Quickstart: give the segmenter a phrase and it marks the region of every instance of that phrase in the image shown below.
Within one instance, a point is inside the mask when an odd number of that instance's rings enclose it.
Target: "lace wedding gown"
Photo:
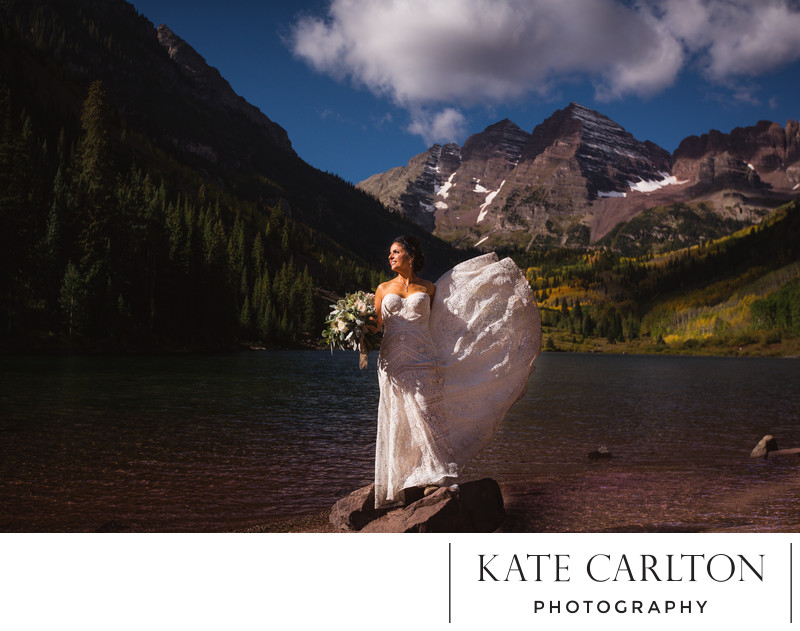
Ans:
[[[404,489],[417,486],[451,484],[460,476],[464,466],[490,441],[509,408],[523,395],[541,343],[540,315],[528,282],[510,258],[499,261],[494,253],[480,256],[458,265],[438,279],[434,299],[421,292],[404,297],[389,293],[381,302],[384,333],[377,365],[380,389],[375,469],[375,507],[382,507],[404,502]]]

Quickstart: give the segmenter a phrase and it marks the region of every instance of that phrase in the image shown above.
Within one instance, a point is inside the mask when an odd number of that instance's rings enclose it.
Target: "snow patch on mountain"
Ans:
[[[453,179],[455,175],[455,172],[453,172],[445,183],[441,185],[435,184],[434,187],[434,191],[435,195],[447,198],[449,194],[449,189],[454,186]],[[443,206],[446,208],[446,204]]]
[[[501,183],[499,188],[495,191],[488,191],[484,187],[480,187],[482,191],[477,190],[478,186],[476,184],[476,192],[489,192],[485,199],[485,203],[481,205],[479,215],[476,223],[480,223],[485,218],[488,213],[488,207],[492,202],[496,196],[500,191],[505,183],[505,179]]]
[[[647,181],[641,178],[639,182],[628,182],[631,191],[647,193],[655,191],[670,185],[676,185],[688,183],[688,180],[679,181],[677,177],[664,172],[659,172],[663,179],[659,180],[651,180]]]

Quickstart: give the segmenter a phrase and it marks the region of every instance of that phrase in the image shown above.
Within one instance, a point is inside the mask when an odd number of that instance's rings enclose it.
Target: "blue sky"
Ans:
[[[609,116],[640,140],[650,140],[672,152],[685,136],[752,125],[763,118],[781,123],[800,119],[800,8],[799,0],[451,0],[227,0],[135,0],[131,3],[156,26],[165,23],[220,71],[238,93],[287,130],[296,152],[310,164],[354,183],[406,162],[435,142],[462,142],[491,124],[507,117],[528,131],[573,100]]]

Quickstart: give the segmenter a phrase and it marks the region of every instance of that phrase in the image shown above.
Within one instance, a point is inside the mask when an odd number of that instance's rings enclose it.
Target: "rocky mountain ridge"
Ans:
[[[568,107],[557,111],[528,134],[508,119],[499,122],[468,138],[462,148],[455,144],[437,145],[411,159],[407,165],[368,178],[356,186],[376,196],[389,208],[404,215],[444,239],[460,246],[505,247],[589,246],[646,209],[662,206],[703,203],[720,217],[740,225],[755,222],[778,205],[800,194],[800,133],[794,120],[784,126],[766,121],[725,134],[717,131],[684,139],[673,155],[650,141],[640,141],[609,117],[573,102]]]
[[[157,27],[158,41],[167,51],[171,59],[175,62],[186,77],[190,79],[198,99],[213,107],[226,107],[244,116],[249,120],[265,130],[278,147],[287,151],[293,151],[287,132],[279,125],[271,120],[258,109],[236,93],[215,67],[208,65],[206,61],[195,49],[163,24]]]

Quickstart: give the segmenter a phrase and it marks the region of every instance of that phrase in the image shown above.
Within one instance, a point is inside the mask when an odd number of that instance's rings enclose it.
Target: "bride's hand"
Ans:
[[[377,318],[374,316],[370,316],[367,322],[364,326],[365,329],[373,333],[378,333],[380,329],[377,322]]]

